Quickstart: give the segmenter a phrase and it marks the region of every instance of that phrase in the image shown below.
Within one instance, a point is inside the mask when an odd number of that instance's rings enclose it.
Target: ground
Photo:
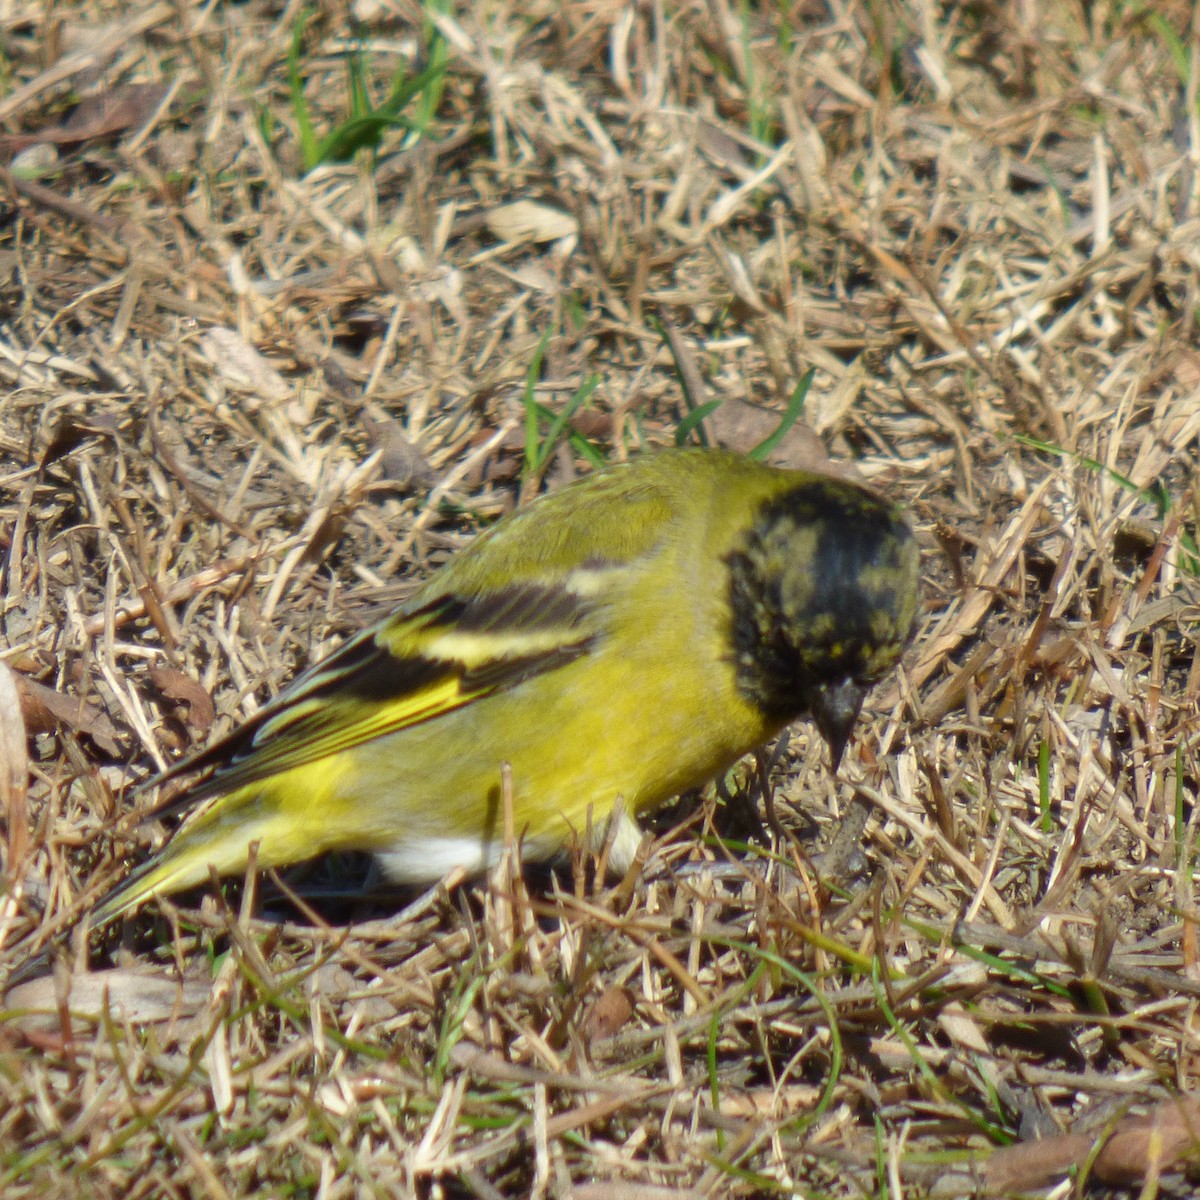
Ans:
[[[1188,1191],[1196,1100],[1195,763],[1197,280],[1200,40],[1188,5],[753,4],[356,2],[322,7],[129,3],[6,7],[0,224],[0,632],[4,842],[0,976],[55,944],[54,972],[9,990],[0,1025],[0,1188],[5,1196],[883,1196]],[[356,860],[179,897],[85,943],[76,918],[162,835],[133,784],[232,727],[348,634],[390,607],[496,517],[606,460],[701,437],[748,452],[778,428],[777,460],[854,474],[906,507],[923,548],[924,610],[900,672],[874,691],[838,777],[803,723],[761,787],[768,757],[659,815],[646,869],[615,881],[580,856],[554,870],[397,894]]]

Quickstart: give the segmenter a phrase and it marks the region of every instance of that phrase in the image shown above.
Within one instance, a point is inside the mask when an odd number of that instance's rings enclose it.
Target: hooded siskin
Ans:
[[[598,472],[495,524],[428,581],[406,604],[313,667],[235,733],[167,773],[212,770],[170,809],[188,814],[170,842],[99,905],[95,919],[104,923],[147,899],[245,868],[252,842],[261,867],[289,864],[329,850],[375,851],[396,880],[432,881],[455,866],[478,870],[495,861],[502,841],[501,763],[511,763],[515,824],[527,857],[546,857],[589,826],[602,829],[619,796],[633,815],[710,779],[800,716],[811,715],[830,744],[836,766],[866,689],[893,667],[910,636],[918,607],[918,549],[898,509],[854,484],[809,473],[774,469],[725,451],[664,451]]]

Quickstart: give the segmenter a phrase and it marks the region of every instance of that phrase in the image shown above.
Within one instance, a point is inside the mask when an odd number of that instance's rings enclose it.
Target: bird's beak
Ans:
[[[831,751],[832,767],[835,774],[838,769],[848,740],[859,714],[866,690],[848,678],[838,683],[821,686],[813,711],[813,719]]]

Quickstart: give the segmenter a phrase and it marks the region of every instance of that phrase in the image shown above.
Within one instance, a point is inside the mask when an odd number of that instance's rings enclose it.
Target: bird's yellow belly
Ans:
[[[678,674],[646,670],[614,663],[610,694],[597,700],[592,677],[590,706],[576,699],[569,666],[547,678],[535,677],[502,696],[484,700],[349,752],[344,770],[315,806],[347,833],[347,844],[368,845],[385,855],[391,874],[408,879],[436,878],[455,865],[475,869],[493,862],[502,840],[501,767],[505,761],[511,766],[515,829],[530,855],[544,855],[591,829],[602,831],[619,796],[632,815],[705,781],[773,733],[721,678],[684,679]],[[679,704],[678,688],[702,688],[706,693],[700,704]],[[433,762],[438,768],[419,774],[406,764]],[[503,738],[496,730],[503,719]]]

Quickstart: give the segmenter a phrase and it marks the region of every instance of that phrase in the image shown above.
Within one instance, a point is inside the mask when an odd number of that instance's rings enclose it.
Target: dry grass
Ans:
[[[608,887],[586,871],[413,898],[366,893],[352,863],[290,880],[318,911],[292,905],[266,880],[263,905],[140,914],[115,947],[39,985],[45,1017],[9,1005],[0,1034],[0,1189],[5,1197],[60,1196],[920,1195],[1031,1190],[1078,1172],[1060,1191],[1130,1181],[1146,1195],[1181,1186],[1195,1104],[1197,970],[1192,875],[1197,778],[1193,457],[1200,420],[1196,326],[1200,51],[1187,6],[929,5],[463,5],[444,15],[402,0],[362,0],[366,73],[377,97],[429,47],[434,16],[450,53],[436,114],[419,137],[389,129],[377,155],[304,173],[287,63],[299,9],[244,5],[9,6],[5,19],[9,133],[50,130],[61,161],[36,182],[6,174],[0,231],[2,657],[20,678],[27,740],[10,680],[0,687],[7,839],[0,950],[3,971],[124,870],[142,846],[125,785],[245,714],[518,498],[529,365],[549,332],[537,398],[554,412],[592,375],[597,388],[574,426],[609,457],[670,441],[685,411],[679,375],[727,405],[717,427],[744,443],[747,400],[781,411],[802,373],[817,368],[805,416],[837,457],[909,504],[926,548],[926,617],[899,684],[876,695],[838,782],[804,728],[773,778],[774,806],[792,833],[770,855],[697,837],[715,818],[712,800],[674,812],[645,877]],[[298,64],[318,135],[345,115],[349,10],[333,4],[307,30]],[[861,860],[820,885],[811,864],[835,825],[870,804]],[[561,447],[544,469],[550,487],[586,464]],[[1158,1140],[1128,1122],[1144,1109],[1158,1114]]]

